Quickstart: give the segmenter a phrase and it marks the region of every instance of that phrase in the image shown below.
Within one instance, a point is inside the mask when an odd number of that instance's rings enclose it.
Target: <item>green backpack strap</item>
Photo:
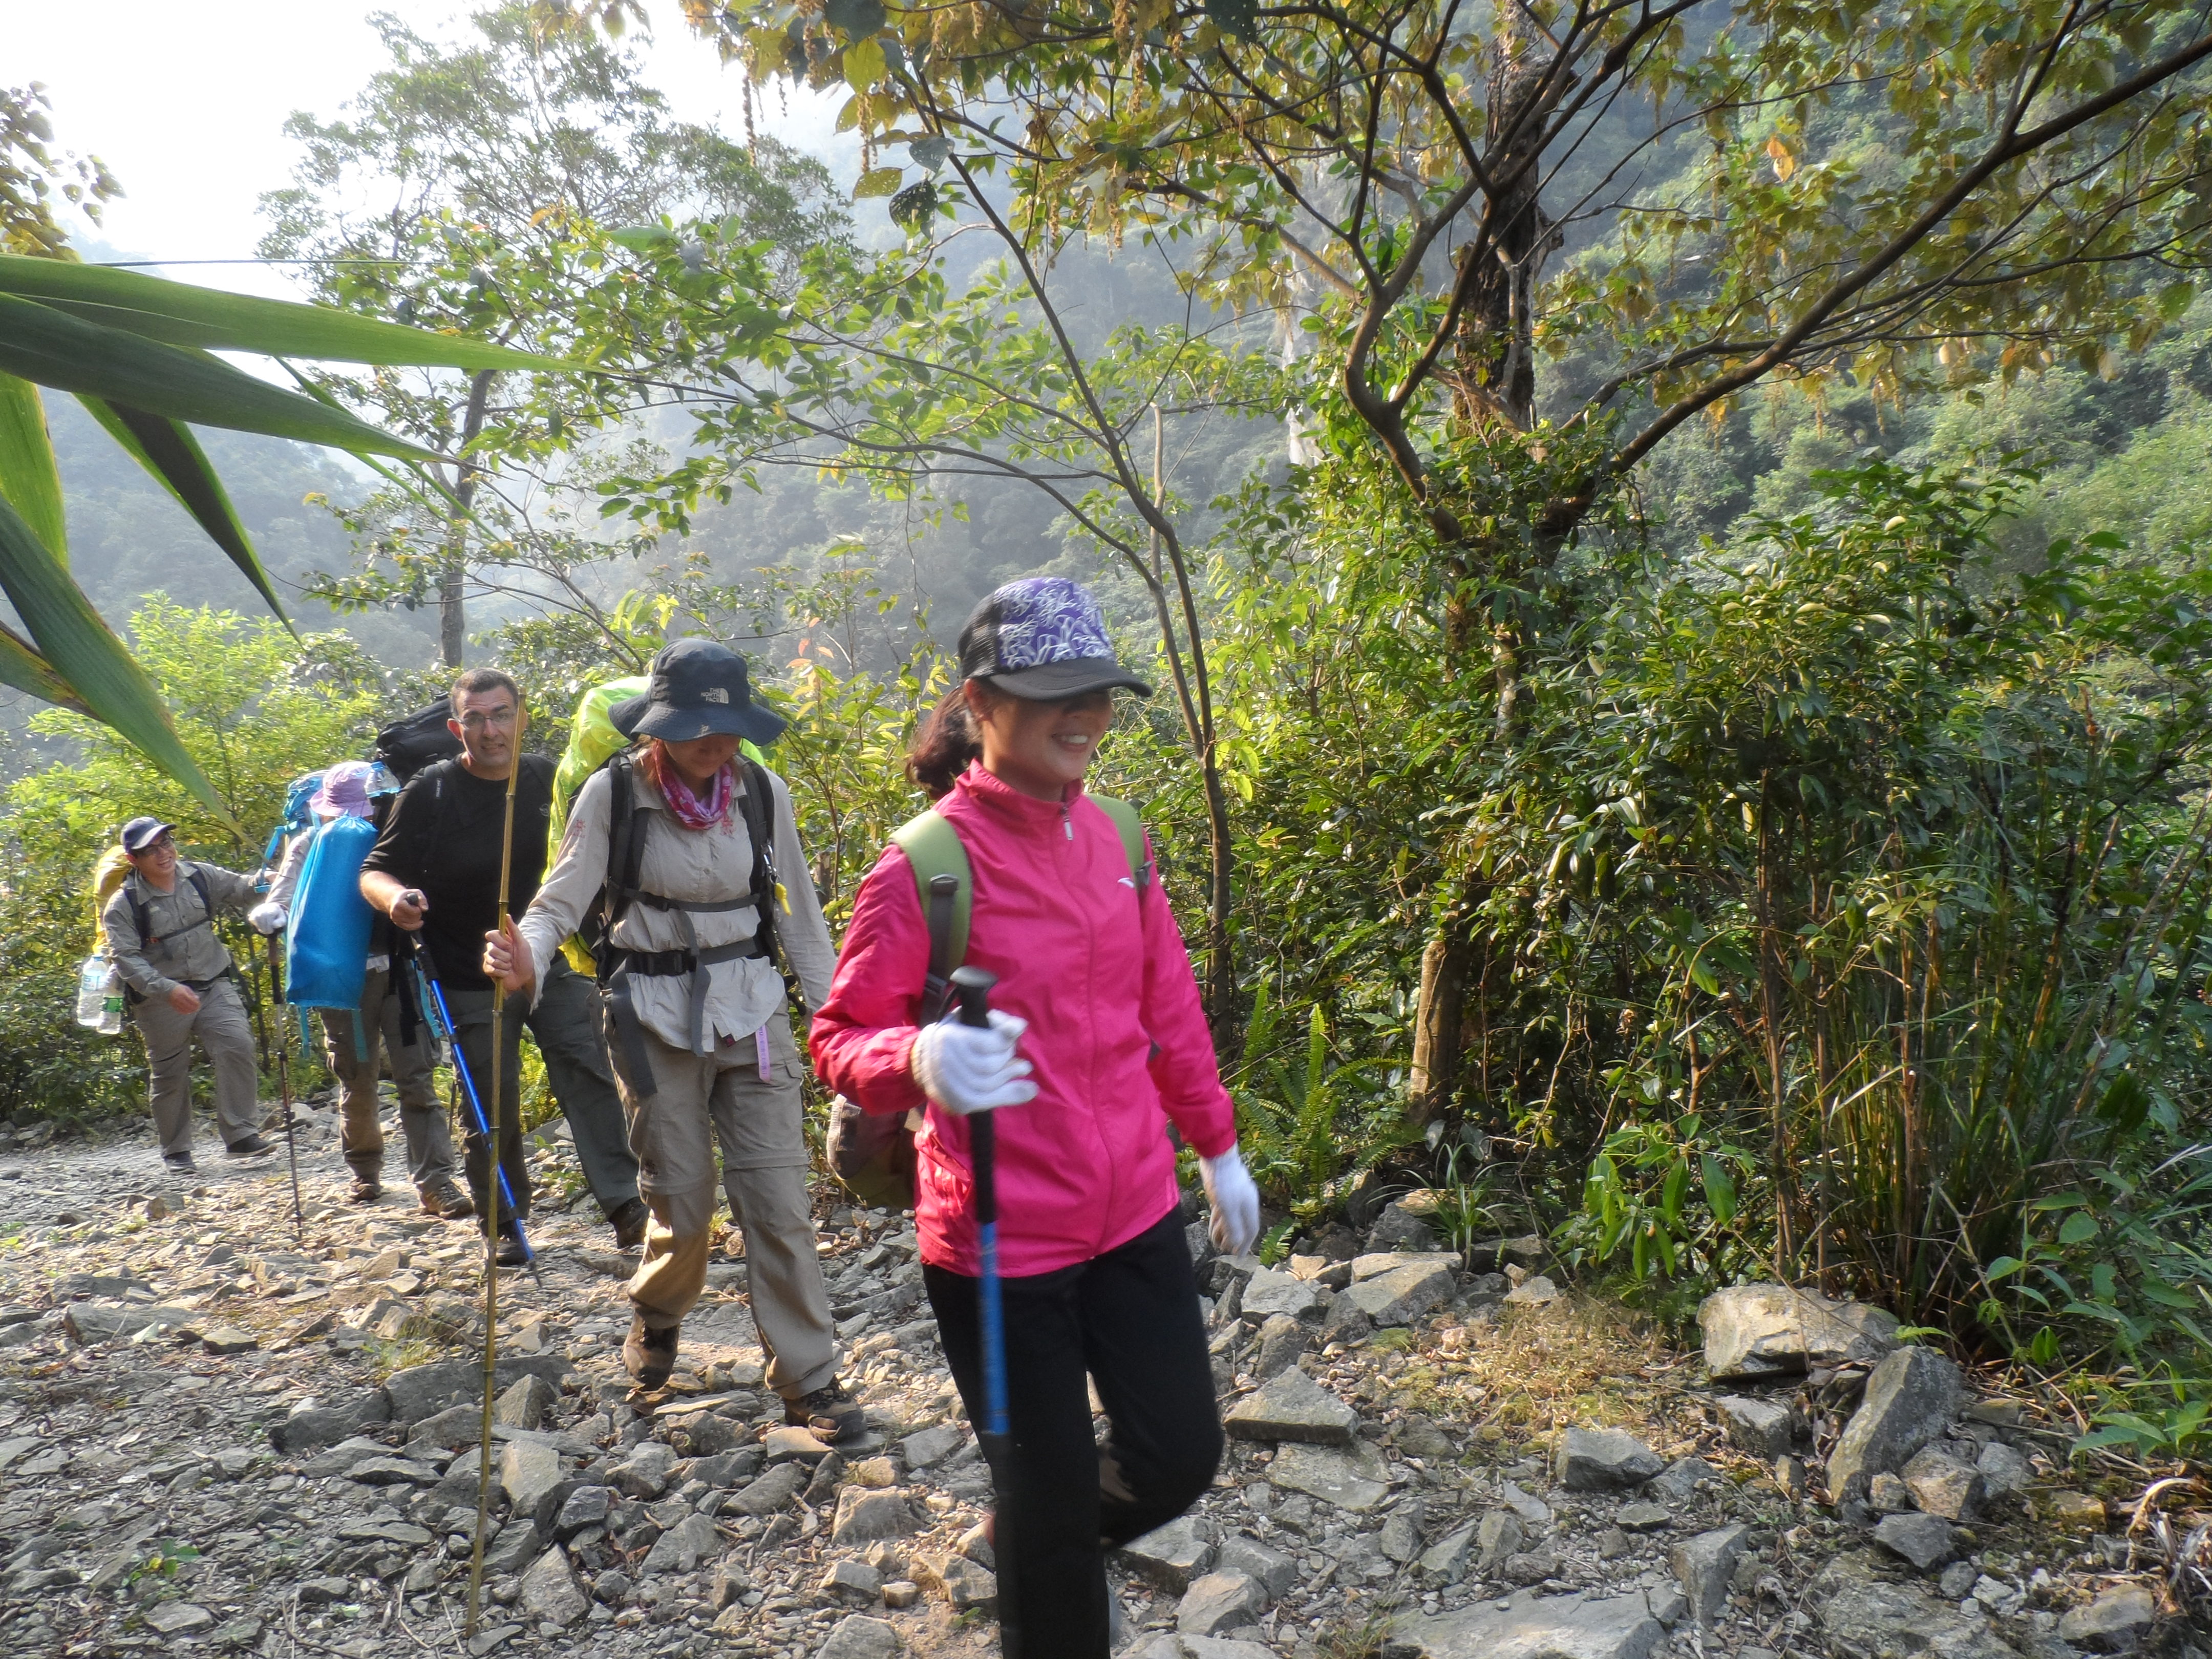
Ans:
[[[972,875],[968,858],[956,829],[933,808],[917,816],[893,832],[892,840],[903,851],[913,871],[931,942],[930,958],[919,1024],[933,1024],[942,1016],[951,992],[951,975],[964,961],[972,912]]]
[[[1134,887],[1140,895],[1150,884],[1151,865],[1146,854],[1146,839],[1141,817],[1135,805],[1119,799],[1092,793],[1087,798],[1102,809],[1113,822],[1122,844]]]

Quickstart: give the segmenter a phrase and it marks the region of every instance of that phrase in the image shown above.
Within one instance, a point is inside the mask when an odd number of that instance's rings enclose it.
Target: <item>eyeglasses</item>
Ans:
[[[505,708],[493,711],[472,711],[460,718],[459,722],[465,732],[477,734],[489,729],[511,729],[514,725],[518,710],[512,706]]]

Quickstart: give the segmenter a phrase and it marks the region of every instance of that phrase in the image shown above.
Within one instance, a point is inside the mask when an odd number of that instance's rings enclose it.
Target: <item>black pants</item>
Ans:
[[[500,1054],[499,1160],[514,1196],[513,1211],[502,1199],[498,1212],[502,1223],[514,1213],[526,1219],[531,1209],[531,1194],[520,1126],[520,1042],[526,1006],[520,996],[505,1000]],[[461,1054],[486,1115],[495,1113],[491,1085],[495,1027],[492,991],[447,990],[446,1000]],[[464,1161],[465,1177],[481,1216],[490,1216],[496,1185],[492,1176],[487,1139],[477,1128],[475,1116],[464,1097],[459,1113],[465,1127]]]
[[[1108,1659],[1109,1625],[1102,1546],[1119,1546],[1184,1512],[1212,1483],[1224,1444],[1191,1261],[1174,1212],[1127,1243],[1088,1261],[1053,1273],[1002,1280],[1012,1467],[993,1469],[1003,1502],[995,1535],[1003,1654],[1009,1659]],[[951,1370],[972,1423],[985,1421],[976,1279],[925,1265],[924,1279]],[[1085,1375],[1103,1402],[1112,1433],[1103,1452],[1095,1441]]]

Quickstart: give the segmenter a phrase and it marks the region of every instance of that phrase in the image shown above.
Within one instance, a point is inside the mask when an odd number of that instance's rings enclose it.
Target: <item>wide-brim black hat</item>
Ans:
[[[623,735],[679,742],[711,735],[734,735],[762,747],[775,743],[787,726],[782,716],[751,701],[745,659],[714,641],[694,638],[678,641],[655,655],[647,692],[613,705],[608,717]]]

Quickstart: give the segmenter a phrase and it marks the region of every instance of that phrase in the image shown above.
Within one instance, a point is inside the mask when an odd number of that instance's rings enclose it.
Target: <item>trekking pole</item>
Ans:
[[[497,1222],[495,1214],[486,1220],[485,1300],[479,1498],[474,1539],[465,1637],[473,1638],[477,1630],[481,1603],[484,1540],[489,1500],[493,1419],[496,1394],[495,1346]],[[503,939],[507,928],[517,786],[526,716],[518,698],[506,785],[500,874],[496,895],[495,929]],[[488,1156],[495,1167],[500,1166],[504,1124],[504,1099],[501,1087],[506,986],[502,977],[492,981],[493,1011],[490,1085],[492,1096]],[[520,1235],[519,1207],[509,1196],[510,1217]],[[503,1169],[501,1190],[507,1190]]]
[[[304,1217],[297,1164],[292,1086],[289,1065],[289,1023],[282,1011],[282,990],[276,934],[265,934],[270,996],[278,1011],[273,1023],[276,1033],[277,1065],[283,1123],[294,1204],[296,1239],[304,1244]]]
[[[986,1418],[979,1431],[979,1443],[994,1474],[1008,1468],[1001,1460],[1010,1452],[1003,1319],[998,1265],[994,1160],[995,1145],[994,1113],[987,1110],[973,1113],[968,1118],[978,1235],[979,1300]],[[962,966],[950,976],[959,1003],[961,1024],[975,1027],[988,1026],[988,996],[997,976],[984,969]],[[1002,1515],[1012,1491],[1011,1474],[1000,1475],[1000,1506]],[[1009,1529],[999,1528],[994,1547],[1003,1547]]]
[[[442,1042],[447,1049],[459,1091],[468,1105],[477,1134],[489,1135],[489,1120],[462,1051],[428,945],[418,931],[409,934],[417,960],[410,968],[419,981],[418,1002],[436,1040]],[[511,1211],[514,1206],[514,1195],[504,1170],[494,1160],[493,1172],[500,1194]],[[519,1218],[514,1222],[518,1239],[534,1270],[538,1259]],[[428,973],[421,966],[429,963]]]

